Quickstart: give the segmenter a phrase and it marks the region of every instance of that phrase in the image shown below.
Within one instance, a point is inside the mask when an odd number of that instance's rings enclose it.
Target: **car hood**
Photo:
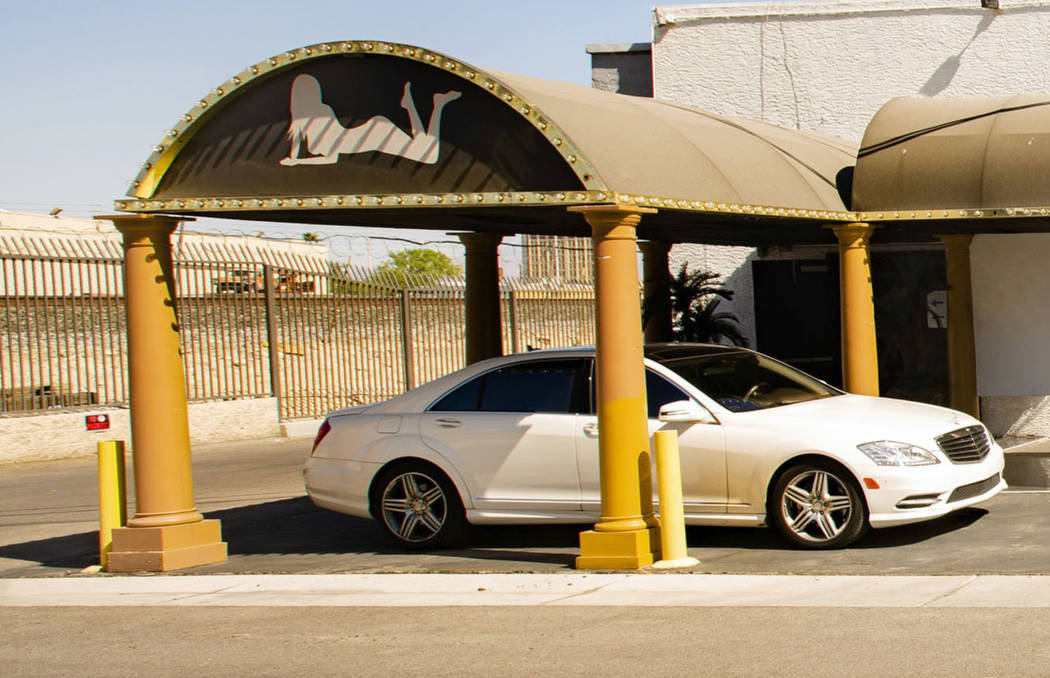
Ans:
[[[741,423],[762,424],[796,432],[805,432],[811,438],[816,431],[837,437],[851,445],[880,440],[891,440],[926,446],[935,446],[934,439],[948,432],[972,425],[980,425],[980,421],[964,413],[937,406],[916,402],[851,394],[838,396],[757,411],[737,414]]]

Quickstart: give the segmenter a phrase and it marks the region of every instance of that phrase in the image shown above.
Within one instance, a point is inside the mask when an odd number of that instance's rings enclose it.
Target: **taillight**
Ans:
[[[311,456],[313,456],[318,446],[326,435],[330,432],[331,428],[329,420],[325,419],[319,428],[314,440],[313,447],[311,451]]]

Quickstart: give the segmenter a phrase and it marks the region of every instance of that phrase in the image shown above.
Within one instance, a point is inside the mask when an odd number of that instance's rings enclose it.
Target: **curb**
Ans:
[[[266,606],[391,607],[470,606],[608,606],[894,608],[1050,608],[1050,576],[850,576],[578,574],[561,575],[529,574],[496,575],[396,574],[346,575],[219,575],[204,576],[0,579],[0,606],[32,607],[37,606]]]

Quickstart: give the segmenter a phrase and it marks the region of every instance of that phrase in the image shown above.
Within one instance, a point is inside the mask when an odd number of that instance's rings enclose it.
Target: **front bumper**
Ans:
[[[873,529],[919,522],[939,517],[960,509],[986,501],[1008,487],[1003,477],[1004,461],[1002,450],[998,446],[994,446],[982,462],[971,464],[959,464],[943,463],[927,467],[900,468],[896,467],[872,467],[870,476],[879,484],[879,489],[864,489],[869,511],[869,522]]]

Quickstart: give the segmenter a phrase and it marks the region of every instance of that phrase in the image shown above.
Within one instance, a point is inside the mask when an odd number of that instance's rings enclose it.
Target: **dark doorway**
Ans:
[[[944,254],[938,251],[911,251],[907,252],[876,252],[872,254],[872,272],[881,395],[945,405],[949,396],[944,301],[946,287]],[[753,266],[757,340],[755,348],[837,386],[842,386],[838,262],[836,254],[822,260],[754,261]]]
[[[872,254],[872,270],[879,365],[880,394],[886,397],[901,398],[947,406],[949,399],[946,320],[946,280],[945,257],[941,251],[910,251],[906,252],[877,252]]]
[[[825,260],[759,260],[753,262],[754,289],[757,339],[756,347],[760,352],[768,354],[838,387],[842,387],[838,267],[837,257],[829,255]]]

